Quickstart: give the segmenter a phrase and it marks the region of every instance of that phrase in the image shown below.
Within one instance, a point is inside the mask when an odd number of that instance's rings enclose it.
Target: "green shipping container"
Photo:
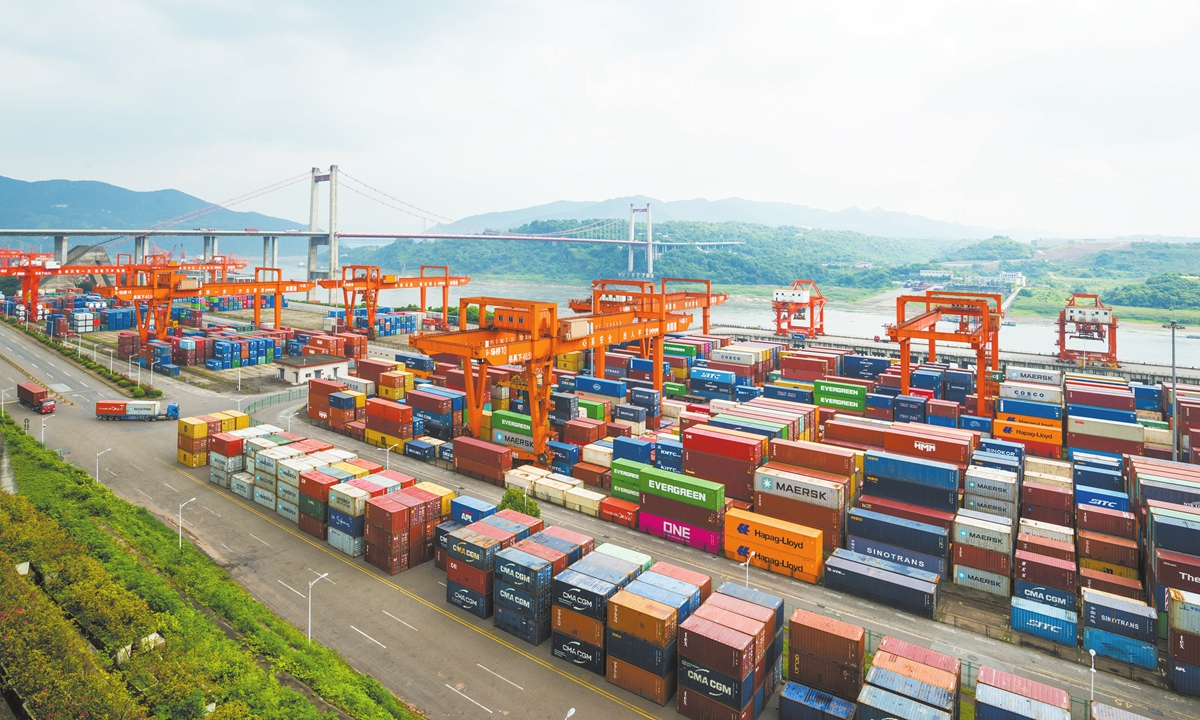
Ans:
[[[596,546],[594,552],[601,553],[612,557],[630,562],[641,567],[644,571],[648,571],[654,562],[652,557],[649,555],[618,546],[612,543],[603,543],[602,545]]]
[[[814,401],[819,406],[865,413],[866,405],[866,387],[850,384],[816,380],[813,384]]]
[[[612,497],[624,500],[640,505],[641,479],[641,471],[645,468],[651,468],[653,466],[625,459],[613,460],[610,470]]]
[[[696,357],[697,348],[693,345],[687,344],[679,344],[668,342],[664,342],[663,347],[664,353],[681,356]]]
[[[725,488],[721,484],[651,467],[644,467],[640,475],[642,492],[715,511],[723,510],[725,505]]]
[[[663,382],[663,392],[669,396],[679,397],[687,395],[688,389],[683,383]]]
[[[599,401],[594,401],[583,398],[579,398],[578,403],[579,407],[585,410],[586,416],[590,419],[604,421],[604,403]]]
[[[319,501],[304,494],[300,494],[298,504],[300,512],[318,519],[322,522],[326,522],[326,504]]]
[[[493,430],[502,430],[528,436],[532,436],[531,418],[527,415],[523,415],[509,411],[500,410],[498,411],[493,411],[491,419],[491,426]]]

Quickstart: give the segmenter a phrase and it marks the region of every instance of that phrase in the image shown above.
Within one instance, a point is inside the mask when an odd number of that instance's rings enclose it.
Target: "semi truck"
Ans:
[[[165,404],[158,401],[130,400],[121,401],[103,400],[96,403],[95,413],[98,420],[132,420],[143,421],[178,420],[180,416],[178,403]]]
[[[18,399],[21,405],[41,414],[48,414],[53,413],[56,407],[55,400],[49,397],[48,390],[33,382],[26,382],[16,385]]]

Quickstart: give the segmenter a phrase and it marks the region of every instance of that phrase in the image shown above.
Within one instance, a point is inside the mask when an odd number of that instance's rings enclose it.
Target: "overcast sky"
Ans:
[[[409,203],[452,218],[567,199],[594,200],[639,193],[666,200],[735,197],[797,203],[830,210],[879,207],[987,227],[1028,227],[1052,234],[1107,236],[1138,232],[1200,236],[1200,3],[1077,2],[917,3],[604,2],[418,3],[382,2],[23,2],[0,0],[0,174],[27,180],[92,178],[143,191],[171,187],[217,202],[334,162],[347,174]],[[340,225],[343,230],[413,230],[422,222],[343,190]],[[307,220],[306,184],[238,207]]]

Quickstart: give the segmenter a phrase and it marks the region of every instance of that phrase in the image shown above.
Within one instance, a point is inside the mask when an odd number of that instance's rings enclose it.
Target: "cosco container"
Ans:
[[[786,682],[783,687],[780,698],[779,711],[779,720],[854,720],[856,709],[855,704],[796,682]]]
[[[879,687],[868,685],[863,687],[858,696],[857,720],[951,720],[952,714],[940,711]]]
[[[1011,601],[1011,626],[1015,630],[1063,644],[1073,646],[1077,645],[1077,627],[1078,617],[1076,613],[1037,603],[1014,596]]]
[[[1069,711],[989,685],[977,685],[976,690],[975,717],[979,720],[1070,720],[1071,716]]]
[[[1085,650],[1095,650],[1097,654],[1151,670],[1158,667],[1158,653],[1156,645],[1113,633],[1094,627],[1084,627],[1083,646]]]

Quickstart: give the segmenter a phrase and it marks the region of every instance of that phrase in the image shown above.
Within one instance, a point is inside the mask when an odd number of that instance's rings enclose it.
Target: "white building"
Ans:
[[[1004,272],[1002,271],[999,276],[1001,282],[1014,286],[1020,287],[1026,285],[1026,277],[1020,272]]]
[[[349,375],[349,359],[325,354],[277,358],[274,363],[279,366],[280,380],[294,385],[306,384],[310,379],[334,379]]]
[[[926,278],[950,279],[953,278],[953,270],[940,270],[924,269],[920,271],[920,276]]]

